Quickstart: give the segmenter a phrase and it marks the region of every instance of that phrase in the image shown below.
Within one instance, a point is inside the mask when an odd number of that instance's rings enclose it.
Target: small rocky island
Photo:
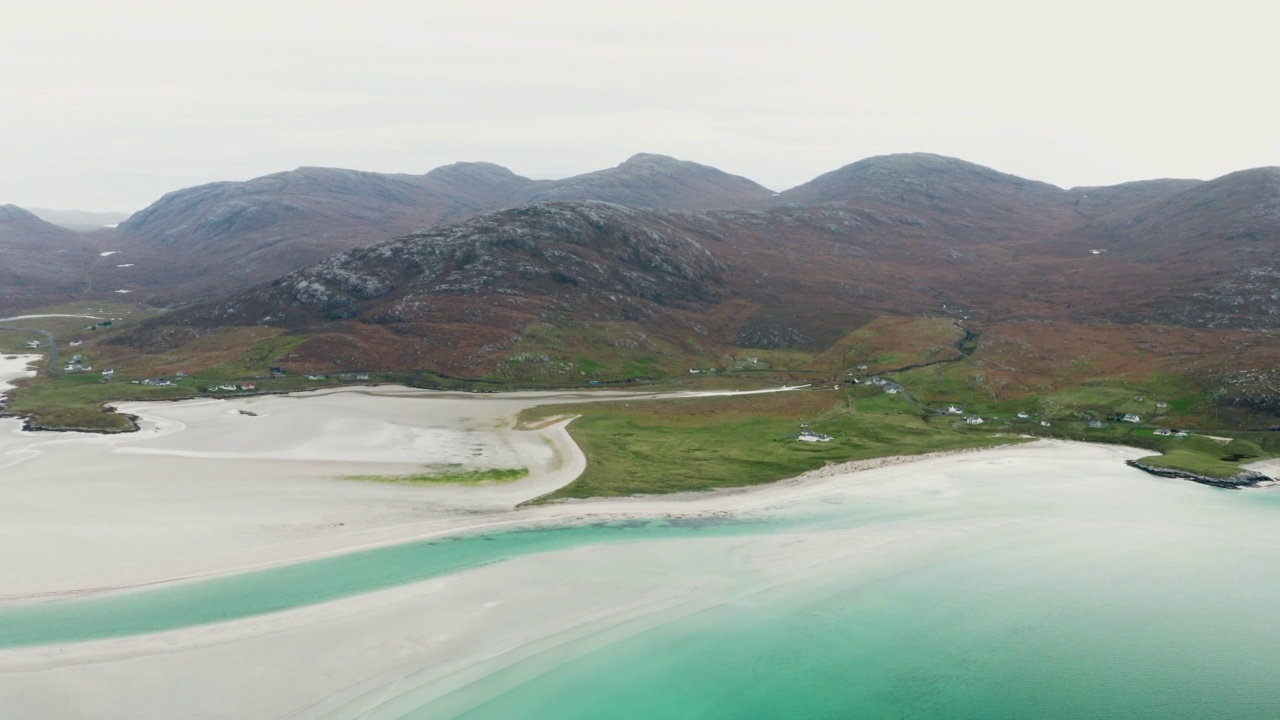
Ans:
[[[1236,475],[1226,478],[1217,478],[1186,471],[1148,465],[1138,460],[1128,460],[1125,464],[1158,476],[1188,480],[1202,484],[1217,487],[1231,489],[1239,489],[1274,484],[1276,480],[1264,474],[1250,470],[1244,470]]]

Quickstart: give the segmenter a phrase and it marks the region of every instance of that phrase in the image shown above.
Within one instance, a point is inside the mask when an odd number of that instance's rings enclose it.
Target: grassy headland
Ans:
[[[530,422],[549,414],[579,414],[569,431],[589,459],[587,469],[576,481],[541,500],[675,492],[762,484],[794,476],[831,463],[893,455],[911,455],[943,450],[992,446],[1020,441],[1016,437],[933,426],[911,413],[905,400],[900,407],[873,402],[865,405],[851,393],[825,389],[749,395],[648,401],[643,400],[534,408],[521,419]],[[802,425],[833,438],[830,442],[803,442],[796,439]]]

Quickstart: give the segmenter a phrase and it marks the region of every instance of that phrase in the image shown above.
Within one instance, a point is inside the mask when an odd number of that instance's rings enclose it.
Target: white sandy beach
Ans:
[[[582,472],[586,461],[564,429],[566,421],[528,432],[512,429],[519,410],[537,405],[622,397],[621,393],[524,393],[493,395],[429,392],[397,386],[217,400],[119,404],[119,410],[139,417],[140,432],[114,435],[22,431],[19,420],[0,420],[0,478],[5,500],[0,506],[0,602],[107,588],[119,588],[246,568],[457,530],[524,521],[508,512],[516,505],[561,487]],[[411,474],[439,464],[481,468],[526,467],[531,473],[523,480],[479,486],[410,486],[343,480],[343,476]],[[25,373],[29,355],[0,367],[0,382]]]
[[[890,459],[831,469],[764,487],[666,497],[601,500],[511,510],[516,504],[565,484],[583,470],[585,460],[560,423],[534,431],[512,430],[515,412],[536,404],[582,401],[584,393],[545,393],[481,396],[379,388],[211,401],[121,405],[141,419],[142,433],[114,436],[22,432],[14,420],[0,421],[0,598],[9,603],[227,572],[444,533],[536,523],[658,516],[778,515],[911,505],[937,515],[927,526],[885,523],[832,530],[594,546],[526,557],[393,589],[259,617],[156,634],[66,645],[0,650],[0,706],[22,717],[394,717],[517,661],[578,643],[607,642],[701,609],[819,576],[830,563],[875,565],[1032,517],[951,515],[963,495],[1014,493],[1046,502],[1094,503],[1103,486],[1177,495],[1215,492],[1195,485],[1150,476],[1122,465],[1144,451],[1052,441],[903,462]],[[348,474],[410,472],[424,464],[456,463],[481,467],[529,466],[532,475],[519,482],[476,487],[403,486],[335,479]],[[1080,523],[1114,522],[1126,509],[1103,504]]]

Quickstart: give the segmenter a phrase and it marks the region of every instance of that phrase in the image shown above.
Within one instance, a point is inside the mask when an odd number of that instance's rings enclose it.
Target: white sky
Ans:
[[[169,190],[214,179],[243,179],[309,164],[415,174],[458,160],[491,160],[530,177],[562,177],[617,164],[636,152],[656,152],[705,163],[782,190],[869,155],[914,151],[939,152],[1066,187],[1161,177],[1213,177],[1247,167],[1280,164],[1280,25],[1264,1],[967,2],[672,1],[544,0],[517,2],[219,0],[215,2],[47,0],[9,4],[0,18],[0,205],[135,211]]]

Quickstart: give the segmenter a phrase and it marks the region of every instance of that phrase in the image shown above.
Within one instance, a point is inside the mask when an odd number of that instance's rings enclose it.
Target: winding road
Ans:
[[[44,336],[49,350],[49,356],[47,371],[51,374],[62,374],[58,367],[58,350],[55,336],[49,331],[34,327],[17,326],[13,327],[0,327],[0,330],[8,330],[33,332]],[[0,323],[33,319],[50,318],[81,318],[99,320],[105,320],[100,316],[65,314],[30,314],[4,318],[0,318]]]

